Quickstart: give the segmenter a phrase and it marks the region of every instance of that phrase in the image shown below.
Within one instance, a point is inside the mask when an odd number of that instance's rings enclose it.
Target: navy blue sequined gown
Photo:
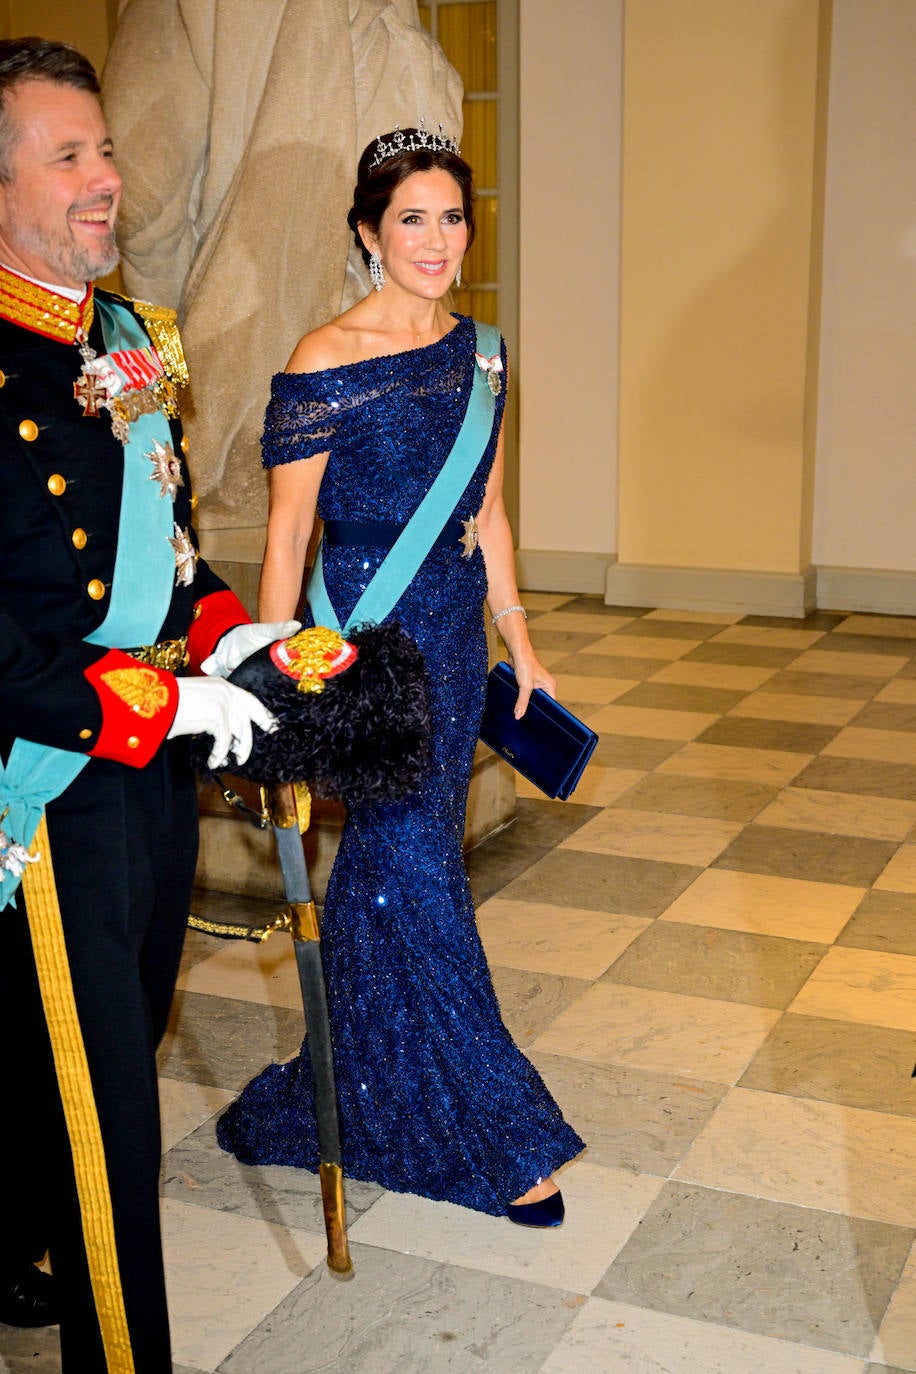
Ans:
[[[344,1172],[355,1178],[496,1214],[584,1147],[503,1025],[477,930],[461,849],[468,788],[484,693],[487,659],[482,607],[487,582],[480,549],[467,561],[458,546],[431,551],[391,615],[417,640],[433,683],[433,773],[409,800],[354,809],[348,817],[326,895],[322,923],[322,947],[334,1047]],[[307,375],[281,374],[274,378],[264,437],[264,463],[269,466],[331,451],[317,505],[322,518],[403,522],[408,520],[447,456],[460,426],[475,366],[474,321],[460,315],[455,329],[431,346]],[[318,1167],[307,1037],[296,1060],[268,1067],[246,1086],[218,1123],[218,1142],[244,1162]],[[325,549],[326,588],[342,625],[386,552],[345,546]],[[480,511],[505,401],[499,396],[488,448],[454,513],[464,519]]]

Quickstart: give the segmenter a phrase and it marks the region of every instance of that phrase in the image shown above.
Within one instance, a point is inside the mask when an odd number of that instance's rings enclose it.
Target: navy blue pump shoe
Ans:
[[[558,1191],[545,1199],[529,1203],[509,1203],[506,1209],[506,1214],[511,1221],[519,1225],[535,1228],[559,1227],[564,1222],[565,1208],[561,1192]]]

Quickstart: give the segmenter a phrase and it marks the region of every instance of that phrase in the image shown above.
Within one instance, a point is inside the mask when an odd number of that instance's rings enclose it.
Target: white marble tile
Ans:
[[[799,629],[769,626],[757,626],[739,624],[727,628],[712,638],[711,643],[729,643],[765,647],[775,647],[795,649],[800,653],[817,643],[824,636],[825,631]]]
[[[647,774],[640,770],[607,767],[590,762],[572,796],[574,803],[596,806],[610,805],[643,778]],[[517,796],[542,800],[545,794],[519,775],[516,775]]]
[[[164,1153],[230,1102],[237,1095],[233,1091],[164,1077],[158,1079],[162,1130],[162,1152]]]
[[[557,1176],[566,1202],[566,1220],[561,1228],[541,1230],[518,1227],[504,1218],[491,1217],[460,1207],[404,1194],[387,1193],[349,1229],[353,1243],[369,1244],[487,1272],[585,1293],[590,1292],[631,1234],[661,1188],[663,1180],[616,1169],[599,1167],[582,1160],[571,1163]]]
[[[871,1355],[871,1360],[908,1370],[916,1370],[916,1246],[907,1262],[895,1293],[884,1316]]]
[[[737,704],[728,712],[729,716],[758,719],[787,721],[803,723],[845,725],[861,710],[863,704],[861,700],[841,697],[839,690],[836,697],[787,693],[755,692]]]
[[[562,702],[608,704],[634,688],[633,679],[609,678],[577,674],[561,674],[556,675],[557,689],[557,698]]]
[[[477,912],[478,926],[489,964],[586,979],[596,979],[651,922],[638,917],[494,897],[483,904]]]
[[[797,753],[784,750],[770,750],[697,743],[689,743],[656,767],[656,772],[708,778],[713,777],[727,780],[756,782],[772,786],[783,786],[796,777],[811,761],[814,755]]]
[[[572,599],[568,594],[543,592],[520,589],[520,599],[528,611],[548,612],[561,607]]]
[[[649,680],[655,683],[718,688],[742,691],[754,691],[776,674],[779,669],[681,660],[675,660],[651,675]]]
[[[861,1374],[863,1363],[857,1358],[671,1314],[590,1297],[538,1374],[752,1374]]]
[[[783,790],[775,800],[755,817],[755,823],[772,826],[805,829],[827,834],[842,834],[903,841],[916,820],[916,802],[891,798],[866,796],[860,794],[791,787]]]
[[[569,836],[558,848],[606,854],[615,854],[690,865],[707,865],[721,853],[743,828],[742,824],[695,816],[608,807]]]
[[[792,672],[833,673],[841,677],[845,675],[885,678],[894,677],[909,661],[907,657],[853,652],[839,652],[815,648],[805,652],[791,663]]]
[[[599,709],[591,719],[591,726],[598,732],[668,740],[692,740],[720,718],[717,714],[708,713],[626,706],[612,704]]]
[[[902,730],[888,730],[850,726],[841,730],[820,752],[825,756],[831,756],[916,765],[916,733]]]
[[[907,893],[916,893],[916,844],[906,844],[892,857],[873,885],[875,889]]]
[[[253,1219],[167,1199],[163,1204],[163,1242],[174,1361],[198,1369],[212,1371],[251,1330],[318,1264],[325,1262],[326,1238]]]
[[[726,1097],[673,1174],[674,1178],[711,1187],[903,1226],[916,1226],[916,1120],[825,1102],[735,1088]]]
[[[841,946],[835,946],[827,951],[788,1009],[794,1013],[916,1031],[916,956]]]
[[[841,931],[864,896],[866,888],[718,869],[705,871],[663,913],[665,921],[674,921],[830,944]]]
[[[534,1052],[559,1054],[597,1065],[612,1064],[722,1083],[734,1083],[761,1045],[780,1016],[776,1010],[607,982],[594,984],[561,1013],[547,1030],[528,1047]]]
[[[874,701],[900,704],[916,704],[916,679],[894,679],[886,684],[874,697]]]
[[[601,654],[648,659],[674,660],[700,645],[701,640],[646,637],[616,633],[588,646],[588,654]]]
[[[178,988],[185,991],[209,994],[240,1000],[301,1009],[302,1004],[292,939],[284,932],[279,932],[260,943],[243,940],[229,940],[216,953],[194,965],[178,981]]]

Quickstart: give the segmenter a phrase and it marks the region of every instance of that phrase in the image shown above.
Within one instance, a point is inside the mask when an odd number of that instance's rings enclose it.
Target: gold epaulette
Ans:
[[[132,300],[133,308],[143,321],[161,359],[167,375],[175,386],[186,387],[189,383],[189,374],[177,322],[177,312],[173,309],[138,300]]]

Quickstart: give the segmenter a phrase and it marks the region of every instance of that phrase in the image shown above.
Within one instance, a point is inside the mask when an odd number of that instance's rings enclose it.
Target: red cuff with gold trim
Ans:
[[[195,604],[194,613],[195,617],[189,631],[188,642],[189,669],[193,673],[200,673],[202,663],[214,650],[220,638],[229,630],[238,625],[251,623],[251,617],[235,594],[227,589],[208,594]]]
[[[174,719],[178,702],[178,684],[173,674],[139,662],[116,648],[111,650],[83,671],[84,676],[97,693],[102,713],[102,724],[93,747],[85,751],[92,757],[105,758],[139,768],[147,765],[163,742]]]

